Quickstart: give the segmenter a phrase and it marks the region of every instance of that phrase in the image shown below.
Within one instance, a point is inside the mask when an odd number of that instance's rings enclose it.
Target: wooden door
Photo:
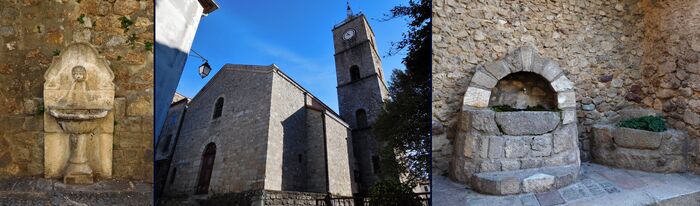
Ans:
[[[216,151],[216,147],[214,143],[211,143],[207,145],[202,158],[202,163],[200,171],[199,176],[198,182],[196,190],[196,194],[207,194],[208,192],[211,177]]]

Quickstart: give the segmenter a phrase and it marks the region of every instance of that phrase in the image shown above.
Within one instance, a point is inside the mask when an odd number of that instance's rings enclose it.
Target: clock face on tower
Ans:
[[[349,29],[344,32],[343,37],[344,40],[348,40],[352,38],[353,36],[354,38],[355,33],[356,33],[354,29]]]

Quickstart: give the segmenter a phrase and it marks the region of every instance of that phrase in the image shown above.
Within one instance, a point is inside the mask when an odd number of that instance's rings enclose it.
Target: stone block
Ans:
[[[537,55],[533,57],[532,64],[530,70],[531,71],[538,74],[542,74],[541,73],[544,68],[544,66],[550,62],[552,61],[538,56],[540,55]],[[537,52],[534,53],[537,54]]]
[[[578,130],[575,124],[568,124],[570,125],[565,125],[561,127],[553,132],[553,149],[554,153],[559,153],[568,149],[579,149],[574,147],[574,144],[576,140]]]
[[[517,53],[519,58],[520,56],[520,71],[532,71],[532,68],[531,70],[533,56],[537,55],[536,52],[533,47],[528,45],[529,46],[526,46],[520,47],[518,51],[516,51],[516,55]]]
[[[502,130],[504,132],[509,135],[537,135],[549,132],[555,129],[558,125],[560,121],[559,113],[555,112],[529,111],[521,111],[519,112],[497,112],[495,115],[496,123]]]
[[[575,108],[576,106],[576,96],[574,91],[569,91],[565,92],[559,92],[557,96],[558,108],[562,109],[569,108]]]
[[[492,159],[496,159],[503,158],[504,156],[504,146],[505,142],[503,137],[497,136],[492,136],[487,138],[489,138],[489,145],[488,158]]]
[[[685,153],[684,149],[684,145],[688,145],[690,144],[687,137],[686,133],[675,130],[667,130],[664,135],[664,137],[659,148],[662,154],[669,155],[681,155]]]
[[[473,87],[469,87],[465,93],[463,101],[463,105],[466,106],[476,107],[479,108],[483,108],[488,106],[489,99],[490,97],[491,91],[479,88]]]
[[[554,176],[541,173],[536,174],[528,177],[523,180],[523,191],[526,192],[530,193],[531,192],[535,192],[539,193],[548,191],[552,189],[554,185]]]
[[[506,139],[505,148],[505,152],[506,158],[520,158],[526,156],[530,150],[529,143],[526,139],[522,138],[514,137],[510,137]]]
[[[501,161],[502,171],[511,171],[520,169],[520,162],[517,160],[503,160]]]
[[[662,133],[658,132],[654,132],[621,127],[616,129],[613,134],[613,137],[615,144],[622,147],[640,149],[657,149],[660,145],[661,141],[663,137]]]
[[[484,161],[480,163],[480,172],[487,172],[500,171],[501,167],[501,162],[499,161]]]
[[[537,136],[533,137],[533,139],[531,143],[531,156],[539,157],[548,156],[551,154],[552,150],[552,135],[550,134],[544,134],[546,135]]]
[[[620,116],[620,120],[625,120],[642,117],[647,116],[659,116],[661,113],[651,109],[638,108],[634,107],[629,107],[631,108],[625,108],[617,112]]]
[[[571,108],[566,108],[568,109],[565,109],[561,112],[562,124],[567,125],[565,124],[575,123],[577,122],[577,118],[575,109]]]
[[[459,127],[461,131],[469,131],[473,129],[490,135],[501,134],[495,122],[495,112],[489,109],[469,109],[462,112],[462,120]]]
[[[549,81],[551,82],[554,81],[557,76],[562,73],[562,71],[559,67],[558,63],[554,61],[550,61],[546,63],[540,74],[544,77]]]
[[[492,77],[484,70],[480,69],[476,71],[471,80],[471,83],[473,83],[477,85],[482,86],[486,88],[493,88],[496,84],[498,80],[493,77]]]
[[[574,89],[574,85],[566,76],[562,75],[561,76],[551,83],[552,88],[557,92],[567,91],[572,90]]]
[[[593,137],[594,145],[599,146],[606,146],[611,144],[612,142],[612,133],[615,128],[614,126],[610,125],[593,125],[592,128]]]
[[[496,61],[488,63],[484,65],[484,69],[494,76],[496,78],[500,80],[501,79],[511,73],[510,69],[508,68],[502,60],[498,60],[500,61]]]
[[[543,160],[538,158],[533,158],[531,159],[521,159],[521,168],[523,169],[538,168],[543,166],[544,164]]]

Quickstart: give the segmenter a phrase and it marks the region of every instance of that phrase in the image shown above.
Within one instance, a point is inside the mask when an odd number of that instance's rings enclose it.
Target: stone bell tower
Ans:
[[[348,4],[347,18],[335,26],[332,31],[334,40],[336,70],[340,115],[350,126],[352,130],[352,140],[353,152],[356,162],[352,164],[354,182],[359,188],[359,192],[366,193],[369,187],[380,179],[382,171],[380,164],[380,146],[372,132],[371,128],[381,111],[384,101],[387,97],[387,87],[383,77],[381,61],[376,48],[374,34],[367,20],[363,14],[353,14]]]

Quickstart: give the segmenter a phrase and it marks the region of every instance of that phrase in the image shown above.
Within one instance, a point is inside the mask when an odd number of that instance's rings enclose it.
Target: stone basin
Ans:
[[[49,109],[49,114],[57,119],[63,130],[70,133],[79,134],[83,134],[92,132],[97,126],[99,122],[94,120],[102,118],[106,116],[109,110],[101,109]]]
[[[495,117],[495,121],[503,133],[510,135],[541,135],[552,131],[557,128],[561,120],[559,112],[549,111],[517,111],[513,112],[496,112]]]

